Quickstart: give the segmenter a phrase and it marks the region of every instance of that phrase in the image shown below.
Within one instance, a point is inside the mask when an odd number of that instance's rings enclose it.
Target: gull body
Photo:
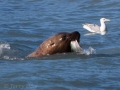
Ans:
[[[93,33],[98,33],[102,34],[102,35],[106,33],[107,26],[106,28],[105,22],[110,21],[110,19],[102,18],[100,20],[100,24],[102,25],[99,26],[95,24],[91,24],[87,23],[83,24],[83,28],[88,30],[89,31]]]
[[[81,47],[77,41],[76,39],[75,41],[71,41],[70,46],[71,46],[71,50],[75,52],[78,52],[82,54],[83,52],[82,53],[82,48]]]

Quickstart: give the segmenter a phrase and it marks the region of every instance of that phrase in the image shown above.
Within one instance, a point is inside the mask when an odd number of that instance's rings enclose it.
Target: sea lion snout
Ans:
[[[73,31],[75,32],[70,33],[70,37],[71,41],[73,41],[77,40],[79,42],[80,37],[80,33],[77,31]]]

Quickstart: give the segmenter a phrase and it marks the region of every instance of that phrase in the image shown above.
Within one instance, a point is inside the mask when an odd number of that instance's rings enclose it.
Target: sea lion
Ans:
[[[52,36],[46,40],[39,46],[37,50],[36,50],[32,53],[27,56],[28,57],[40,57],[45,55],[49,55],[59,53],[72,52],[71,45],[71,41],[77,41],[79,44],[80,34],[78,31],[75,31],[70,33],[66,32],[62,32]]]

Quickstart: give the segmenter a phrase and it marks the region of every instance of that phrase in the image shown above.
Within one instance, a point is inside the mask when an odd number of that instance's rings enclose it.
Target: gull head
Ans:
[[[111,19],[102,18],[101,17],[100,22],[109,22],[110,20]]]

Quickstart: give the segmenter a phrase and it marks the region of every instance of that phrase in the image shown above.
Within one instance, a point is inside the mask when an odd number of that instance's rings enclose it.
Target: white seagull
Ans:
[[[110,19],[102,18],[100,20],[101,26],[99,26],[95,24],[91,24],[87,23],[83,24],[83,28],[86,29],[92,33],[101,33],[99,34],[104,35],[106,32],[107,26],[106,28],[105,22],[110,21]]]

